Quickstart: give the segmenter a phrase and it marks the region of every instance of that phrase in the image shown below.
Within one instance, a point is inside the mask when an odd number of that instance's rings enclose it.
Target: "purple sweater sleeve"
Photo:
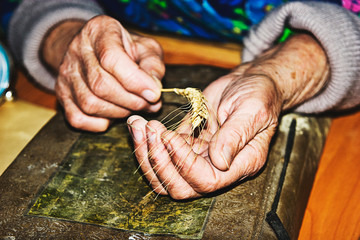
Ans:
[[[8,41],[11,49],[14,54],[16,59],[24,65],[31,76],[39,83],[43,86],[49,89],[54,89],[54,86],[56,78],[41,62],[39,56],[39,51],[41,43],[48,30],[58,23],[67,19],[78,19],[87,20],[95,16],[103,13],[102,9],[98,6],[96,2],[91,0],[34,0],[23,0],[15,12],[10,22],[9,28]]]
[[[289,24],[293,28],[309,31],[315,36],[322,45],[327,55],[330,64],[331,78],[327,85],[320,93],[294,109],[298,112],[309,113],[318,113],[330,110],[336,110],[352,108],[360,104],[360,18],[349,11],[341,7],[330,3],[314,2],[293,2],[282,5],[273,11],[258,25],[252,28],[249,35],[244,40],[243,62],[250,61],[267,49],[272,46],[278,37],[282,34],[285,24]]]

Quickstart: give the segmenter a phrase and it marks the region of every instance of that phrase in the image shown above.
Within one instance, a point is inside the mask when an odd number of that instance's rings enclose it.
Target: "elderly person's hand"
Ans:
[[[135,153],[144,174],[156,193],[167,194],[176,199],[181,199],[197,197],[221,189],[257,172],[264,164],[266,160],[270,141],[276,129],[280,112],[294,107],[314,96],[325,85],[329,75],[329,69],[326,56],[320,45],[311,37],[307,35],[297,35],[284,44],[276,47],[265,53],[253,62],[242,65],[229,74],[215,81],[206,88],[204,92],[212,108],[216,111],[219,122],[219,127],[215,121],[210,121],[208,126],[200,135],[198,139],[189,139],[187,131],[183,127],[176,131],[168,131],[159,121],[152,121],[148,122],[139,116],[133,116],[128,119],[129,128],[132,134],[135,147]]]
[[[89,20],[86,24],[76,21],[68,21],[59,25],[48,35],[43,48],[43,56],[45,60],[58,74],[56,86],[56,94],[59,102],[63,105],[68,122],[73,126],[80,129],[91,131],[103,131],[107,129],[112,119],[127,117],[131,112],[140,110],[152,112],[158,111],[161,107],[160,96],[161,84],[158,79],[163,77],[165,69],[162,59],[162,50],[159,44],[152,39],[129,33],[119,22],[112,18],[105,16],[99,16]]]

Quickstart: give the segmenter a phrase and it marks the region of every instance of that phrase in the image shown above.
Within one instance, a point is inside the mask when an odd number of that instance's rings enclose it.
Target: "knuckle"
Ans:
[[[74,54],[78,53],[81,39],[79,38],[81,37],[76,36],[71,42],[68,46],[67,50],[67,54]]]
[[[67,78],[71,76],[77,76],[81,75],[80,70],[78,66],[79,61],[78,57],[74,56],[70,56],[70,54],[68,53],[66,53],[59,67],[58,72],[58,76],[62,76],[65,78]]]
[[[103,15],[98,15],[100,16],[97,16],[89,20],[84,27],[85,31],[84,32],[92,31],[92,29],[96,29],[100,27],[103,23],[107,21],[107,17]]]
[[[247,129],[241,128],[234,128],[233,131],[226,132],[227,137],[226,138],[226,144],[230,146],[242,146],[244,145],[247,138],[248,135],[249,137],[249,132],[248,134]],[[238,144],[233,144],[236,143]]]
[[[132,106],[132,110],[134,111],[138,111],[142,110],[146,108],[147,104],[144,100],[140,99],[135,99],[137,100],[134,100],[131,106]]]
[[[87,95],[89,96],[86,97],[81,99],[79,103],[80,106],[81,110],[87,114],[92,115],[98,114],[97,113],[99,109],[98,105],[98,101],[97,101],[96,97]]]
[[[218,184],[215,180],[211,179],[209,179],[203,184],[202,185],[202,186],[196,189],[196,193],[197,192],[201,194],[206,194],[211,193],[217,190],[218,190]]]
[[[160,76],[164,76],[166,70],[165,65],[161,63],[161,64],[158,65],[156,71],[157,69],[157,71]]]
[[[131,115],[131,111],[130,111],[123,109],[122,111],[121,109],[118,113],[116,117],[119,118],[123,118],[127,117]]]
[[[60,65],[58,72],[58,75],[61,76],[65,76],[67,67],[66,65],[67,65],[65,61]]]
[[[58,100],[61,105],[63,105],[63,100],[66,95],[69,95],[65,93],[67,92],[67,90],[65,86],[61,81],[59,78],[55,85],[55,93]]]
[[[246,177],[247,176],[251,176],[255,174],[264,166],[267,156],[267,151],[263,152],[264,151],[258,151],[258,148],[254,148],[253,152],[253,156],[254,156],[252,160],[247,162],[247,163],[244,167],[243,171],[243,175]]]
[[[88,23],[91,24],[98,24],[99,22],[104,23],[109,23],[116,22],[118,21],[113,18],[106,15],[98,15],[91,19]]]
[[[93,91],[94,94],[100,97],[104,97],[106,95],[106,91],[105,76],[104,74],[97,70],[90,75],[91,76],[89,80],[88,79],[89,84],[89,88]]]
[[[99,61],[101,66],[104,66],[105,69],[113,69],[115,66],[117,61],[116,60],[116,54],[113,54],[116,52],[113,47],[109,46],[104,46],[99,52]]]
[[[145,37],[147,38],[143,38],[142,44],[143,44],[147,47],[158,53],[162,53],[162,51],[163,51],[161,46],[155,39],[149,38]]]
[[[69,74],[71,67],[68,63],[67,61],[65,61],[60,65],[59,69],[58,74],[60,76],[62,76],[66,78]]]
[[[176,190],[174,191],[168,191],[168,192],[171,197],[172,198],[176,200],[183,200],[188,199],[192,197],[193,197],[192,191],[186,190],[180,191]]]
[[[67,112],[66,117],[67,115],[67,120],[71,126],[78,129],[82,129],[84,124],[84,119],[83,115],[79,113]]]

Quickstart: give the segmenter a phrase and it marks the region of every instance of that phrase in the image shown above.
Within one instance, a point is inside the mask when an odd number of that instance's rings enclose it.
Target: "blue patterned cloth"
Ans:
[[[284,0],[116,0],[102,0],[101,3],[108,11],[110,15],[118,19],[122,22],[126,22],[145,29],[158,32],[168,32],[193,37],[204,38],[212,40],[241,40],[247,34],[250,27],[255,24],[259,23],[267,13],[281,4],[288,1]],[[341,1],[328,1],[336,4],[341,5]],[[285,31],[285,35],[289,32]]]
[[[240,40],[245,36],[252,25],[260,22],[267,13],[287,0],[183,0],[98,0],[98,2],[105,10],[110,15],[125,23],[151,31],[173,33],[193,37],[204,38],[212,40]],[[10,18],[14,10],[21,0],[0,0],[0,14],[1,28],[6,30]],[[360,12],[360,0],[335,0],[328,1],[345,7],[357,14]]]

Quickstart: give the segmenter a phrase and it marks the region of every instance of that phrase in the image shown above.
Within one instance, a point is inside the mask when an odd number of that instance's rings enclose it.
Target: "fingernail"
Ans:
[[[156,112],[161,109],[162,104],[163,103],[160,102],[156,103],[156,104],[149,107],[149,111],[152,112]]]
[[[172,152],[173,149],[169,141],[167,139],[166,140],[164,136],[161,136],[161,139],[162,141],[166,147],[168,151],[168,152]],[[166,133],[166,132],[162,134],[164,135],[168,133]]]
[[[131,130],[132,135],[135,141],[141,141],[143,139],[143,135],[141,129],[138,128],[134,126],[129,125]]]
[[[229,146],[225,145],[223,148],[222,152],[222,156],[227,167],[228,170],[230,168],[229,163],[230,163],[232,159],[231,158],[231,148]]]
[[[149,131],[147,135],[148,135],[148,142],[151,143],[155,142],[156,135],[156,131],[148,125],[145,126],[147,127]]]
[[[157,100],[158,100],[158,98],[157,93],[156,95],[153,91],[146,89],[148,90],[144,90],[141,95],[148,101],[153,102]]]
[[[162,84],[160,80],[159,81],[159,77],[158,79],[154,74],[152,74],[152,78],[154,79],[156,84],[157,84],[160,89],[162,89]]]
[[[127,119],[127,125],[129,126],[133,126],[131,125],[134,120],[130,117]]]

